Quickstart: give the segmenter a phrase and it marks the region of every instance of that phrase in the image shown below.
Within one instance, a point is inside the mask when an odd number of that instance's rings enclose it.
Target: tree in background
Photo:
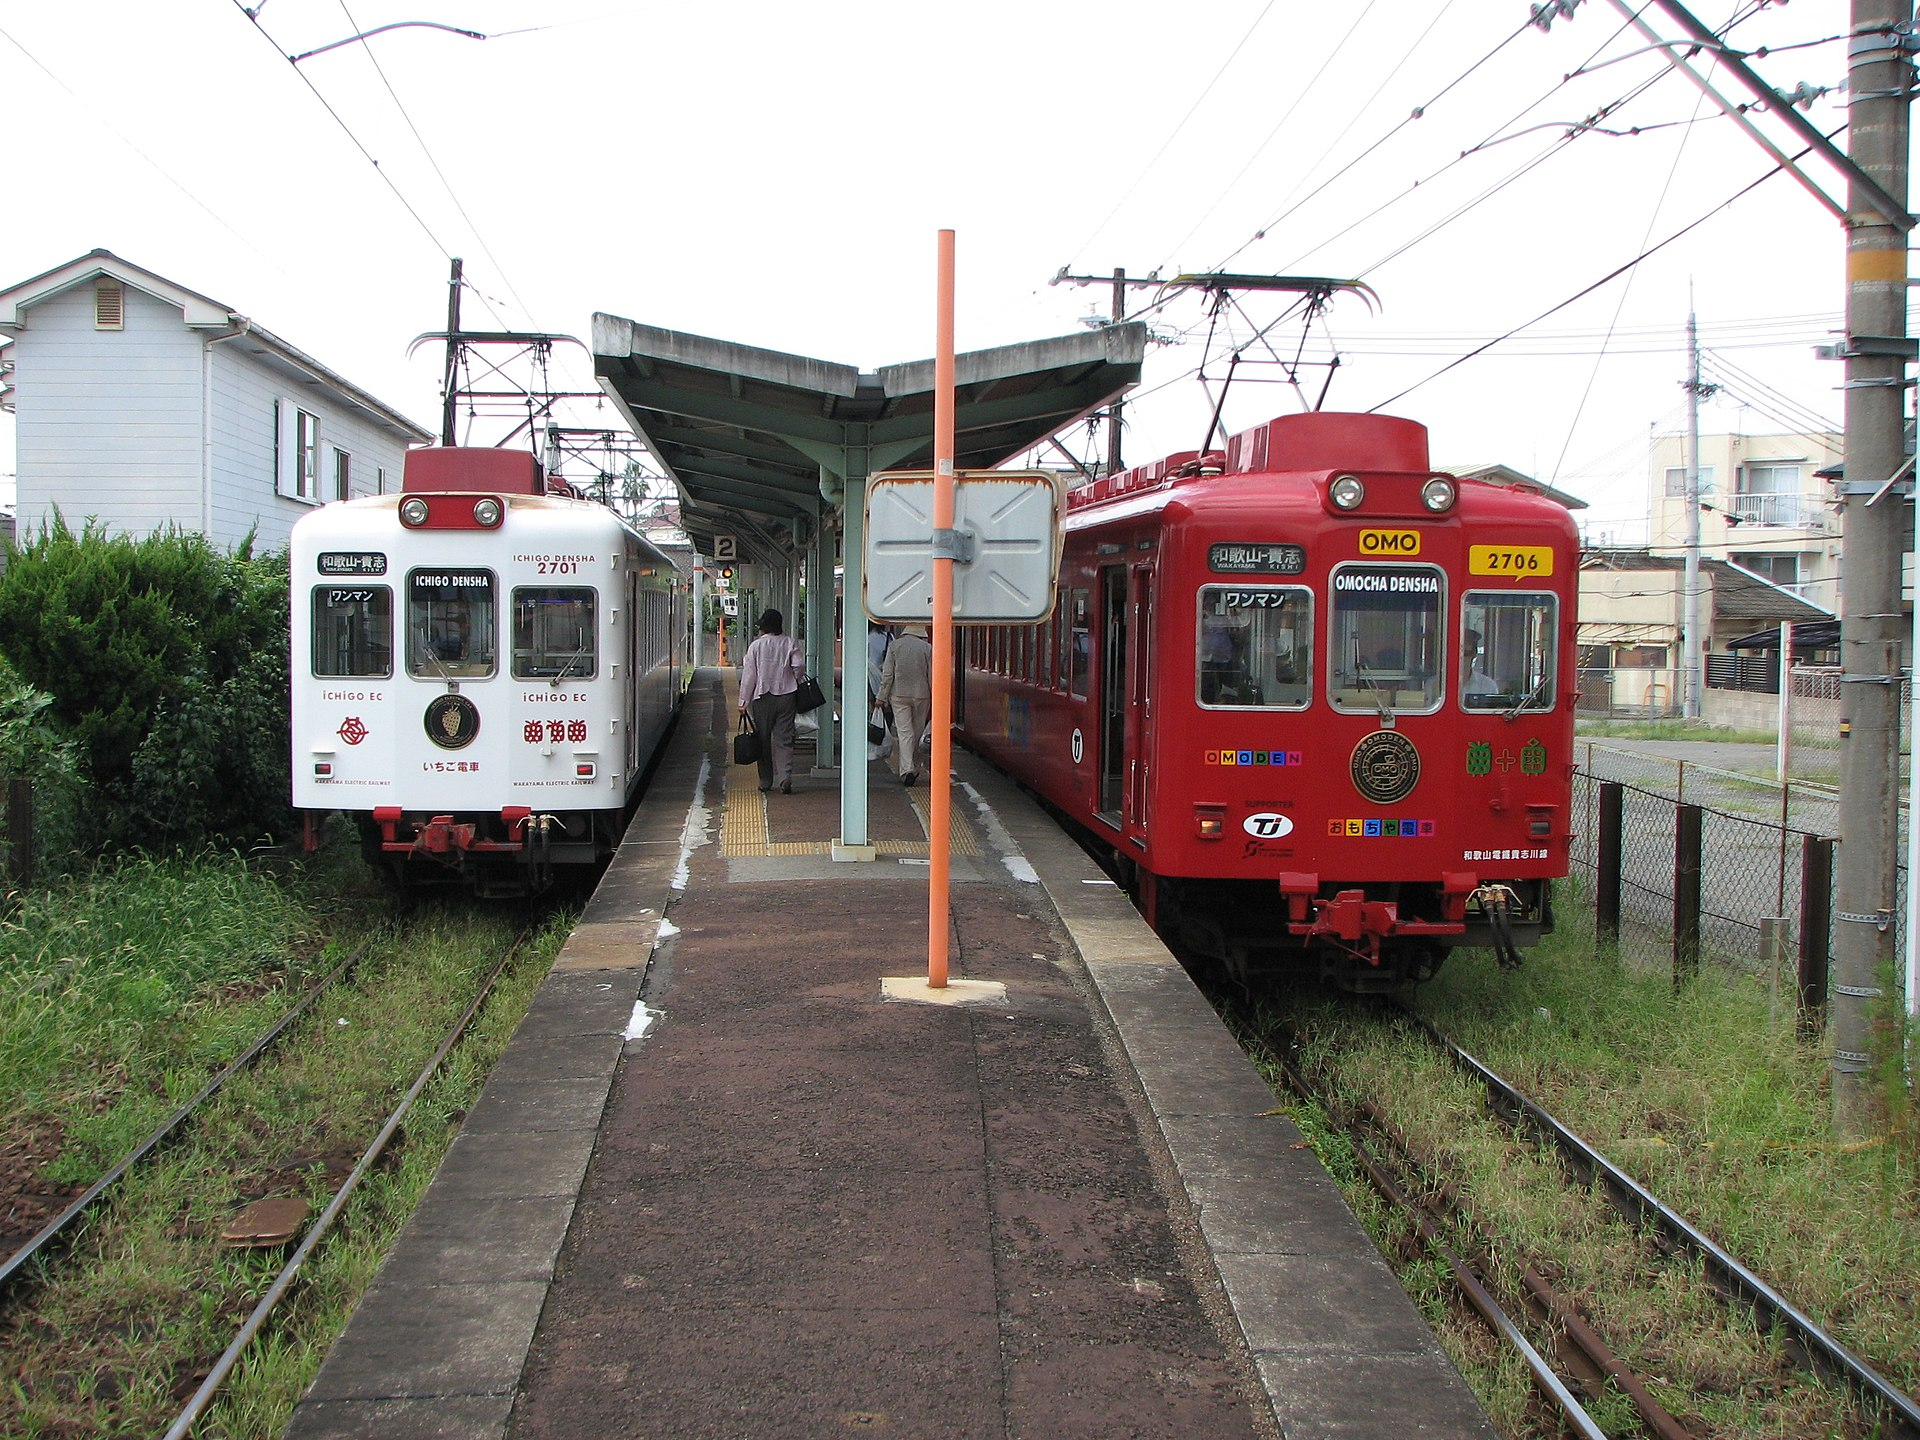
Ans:
[[[250,543],[227,555],[199,536],[170,529],[145,538],[110,534],[91,520],[77,536],[57,513],[50,525],[18,548],[0,582],[0,650],[18,677],[50,699],[41,717],[74,744],[79,778],[87,790],[89,831],[98,850],[246,843],[289,830],[287,569],[284,553],[255,558]]]

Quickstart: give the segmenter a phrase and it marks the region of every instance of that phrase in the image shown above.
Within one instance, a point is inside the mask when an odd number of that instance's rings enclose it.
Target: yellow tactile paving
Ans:
[[[756,790],[740,795],[730,786],[727,791],[722,821],[722,854],[726,856],[763,855],[767,853],[768,836],[764,798]]]
[[[743,794],[729,788],[722,816],[721,847],[722,858],[797,857],[832,854],[832,841],[774,842],[768,837],[766,797],[754,789]],[[962,810],[954,805],[949,814],[950,854],[970,856],[980,855],[978,841]],[[881,840],[873,843],[876,854],[899,857],[928,857],[931,851],[928,840]],[[931,827],[930,795],[923,789],[916,789],[908,795],[924,829]]]

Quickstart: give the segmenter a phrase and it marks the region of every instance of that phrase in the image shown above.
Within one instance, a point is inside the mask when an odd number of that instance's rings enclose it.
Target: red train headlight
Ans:
[[[1329,498],[1337,508],[1350,511],[1358,508],[1365,500],[1365,487],[1356,475],[1344,474],[1335,478],[1329,485]]]
[[[430,512],[428,502],[419,496],[412,496],[403,501],[399,508],[400,519],[404,525],[413,528],[418,528],[427,522]]]
[[[1429,512],[1437,514],[1450,510],[1457,501],[1457,488],[1452,480],[1446,477],[1436,476],[1429,479],[1423,484],[1421,494],[1423,503]]]
[[[473,515],[477,524],[484,528],[493,528],[499,525],[502,515],[502,508],[499,500],[492,497],[484,497],[474,502]]]

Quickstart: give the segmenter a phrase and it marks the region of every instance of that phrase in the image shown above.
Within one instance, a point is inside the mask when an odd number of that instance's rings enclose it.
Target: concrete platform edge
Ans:
[[[955,754],[956,777],[975,790],[1034,872],[1085,965],[1092,988],[1141,1087],[1161,1144],[1169,1171],[1183,1189],[1246,1350],[1250,1354],[1276,1420],[1289,1440],[1351,1435],[1335,1406],[1299,1384],[1303,1359],[1374,1377],[1376,1407],[1381,1386],[1408,1395],[1408,1412],[1436,1417],[1444,1428],[1419,1433],[1497,1440],[1492,1423],[1290,1118],[1277,1114],[1274,1094],[1182,968],[1123,893],[1025,792],[975,757]],[[1277,1174],[1323,1193],[1309,1216],[1281,1220],[1268,1203]],[[1306,1335],[1299,1312],[1273,1297],[1324,1292],[1327,1280],[1359,1273],[1362,1293],[1320,1294]]]
[[[672,897],[688,812],[680,797],[694,797],[722,692],[714,672],[701,671],[688,692],[676,730],[648,788],[669,803],[639,806],[609,873],[618,883],[598,889],[552,965],[423,1199],[294,1412],[285,1440],[391,1440],[418,1435],[490,1440],[506,1435],[515,1396],[623,1048],[622,1035],[644,985],[654,938]],[[609,939],[648,919],[645,948]],[[447,1273],[472,1275],[472,1283],[446,1284]]]

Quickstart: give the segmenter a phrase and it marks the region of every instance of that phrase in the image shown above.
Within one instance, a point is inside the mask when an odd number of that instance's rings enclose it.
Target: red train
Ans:
[[[1550,880],[1567,874],[1570,842],[1577,567],[1577,531],[1566,508],[1534,489],[1440,475],[1429,467],[1426,427],[1401,417],[1320,412],[1283,417],[1233,438],[1223,452],[1183,453],[1070,491],[1057,603],[1048,623],[963,631],[958,719],[962,740],[1032,788],[1107,851],[1151,923],[1174,944],[1222,960],[1238,975],[1304,962],[1353,989],[1387,988],[1430,977],[1455,945],[1493,947],[1507,962],[1551,928]]]

